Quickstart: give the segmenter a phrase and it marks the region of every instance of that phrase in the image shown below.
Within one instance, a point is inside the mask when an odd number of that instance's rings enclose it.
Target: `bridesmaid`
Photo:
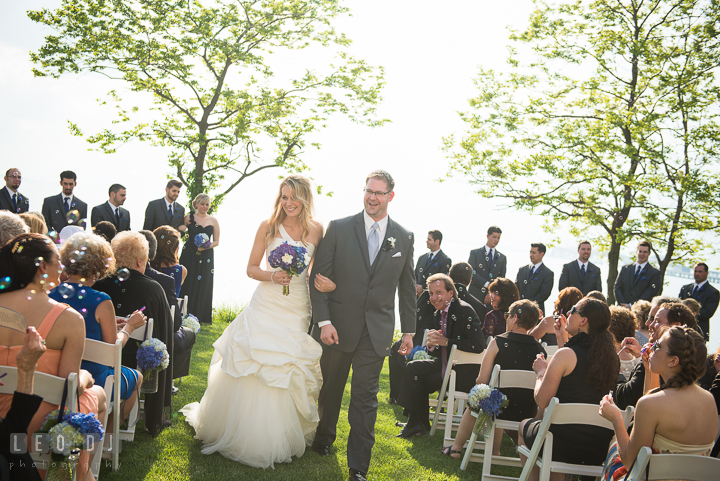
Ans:
[[[208,214],[212,199],[206,194],[202,193],[196,196],[192,203],[193,210],[185,218],[185,223],[189,236],[185,243],[181,257],[180,262],[187,270],[187,276],[182,289],[182,294],[189,296],[188,312],[192,313],[203,323],[211,324],[214,268],[214,254],[213,249],[219,245],[220,233],[219,223],[216,218]],[[211,243],[206,247],[197,247],[195,241],[196,237],[203,233],[207,235]]]

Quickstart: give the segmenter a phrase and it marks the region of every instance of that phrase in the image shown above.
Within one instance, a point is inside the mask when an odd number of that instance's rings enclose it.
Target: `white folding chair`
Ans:
[[[111,434],[107,431],[100,447],[96,452],[91,462],[91,469],[96,480],[99,476],[99,470],[105,445],[111,447],[107,450],[111,456],[113,472],[119,468],[119,457],[120,439],[119,432],[121,420],[122,403],[121,396],[121,375],[122,341],[117,339],[114,345],[86,338],[83,359],[114,368],[114,375],[106,378],[104,387],[107,401],[107,407],[104,419],[99,420],[107,427],[109,414],[113,415],[113,429]]]
[[[134,441],[135,425],[138,420],[141,410],[144,410],[144,400],[138,398],[129,416],[128,423],[128,429],[120,429],[119,434],[121,441]],[[152,337],[153,332],[154,322],[152,318],[148,318],[145,326],[134,330],[128,338],[141,342]]]
[[[720,459],[707,456],[672,454],[652,454],[650,447],[642,447],[633,467],[628,476],[628,481],[680,479],[690,481],[705,481],[720,478]]]
[[[36,371],[34,375],[34,384],[33,393],[43,398],[43,401],[53,404],[60,405],[62,401],[66,379],[48,374]],[[68,377],[67,393],[65,401],[65,406],[72,412],[77,412],[77,403],[78,373],[71,373]],[[8,373],[2,380],[4,385],[0,387],[0,393],[12,395],[16,389],[18,377],[16,367],[4,366],[0,366],[0,371]],[[37,468],[41,470],[46,470],[52,462],[51,454],[49,451],[46,453],[32,453],[32,458]]]
[[[188,312],[188,308],[189,296],[187,295],[183,297],[182,310],[181,312],[183,317],[187,316]]]
[[[494,429],[499,428],[514,431],[518,430],[520,422],[499,419],[495,419],[490,430],[490,434],[485,442],[483,456],[473,453],[477,437],[474,431],[469,440],[460,468],[465,471],[469,462],[483,462],[483,479],[504,479],[503,477],[491,476],[491,470],[492,464],[506,466],[521,467],[521,463],[519,458],[492,455],[494,442],[501,442],[501,439],[494,439]],[[500,390],[513,388],[518,389],[527,389],[533,393],[537,376],[533,371],[513,370],[501,370],[500,365],[495,365],[491,377],[489,386]],[[472,412],[473,416],[477,417],[477,413]]]
[[[542,346],[546,352],[546,360],[548,360],[549,361],[552,356],[556,353],[558,349],[558,345],[546,345],[548,344],[544,342],[543,341]]]
[[[484,356],[484,351],[480,353],[472,353],[459,350],[456,345],[453,345],[451,350],[441,388],[438,396],[431,429],[430,435],[434,435],[435,430],[441,425],[445,426],[443,445],[444,447],[451,446],[455,440],[452,437],[452,431],[457,429],[461,420],[468,394],[456,390],[456,374],[452,367],[464,364],[476,364],[480,365]],[[444,406],[447,411],[444,415],[441,411]],[[448,395],[447,401],[443,403],[446,392]]]
[[[519,446],[519,452],[527,458],[520,477],[519,481],[528,481],[532,467],[537,465],[540,469],[540,481],[549,481],[551,472],[581,475],[585,476],[598,477],[602,474],[603,465],[597,466],[557,462],[552,460],[553,435],[549,430],[550,424],[577,424],[602,427],[613,431],[613,423],[598,415],[598,404],[577,404],[573,403],[561,404],[556,397],[553,397],[545,411],[538,433],[531,450],[526,446]],[[634,416],[634,408],[630,405],[623,413],[623,421],[626,428]],[[544,456],[539,457],[539,452],[542,447]]]

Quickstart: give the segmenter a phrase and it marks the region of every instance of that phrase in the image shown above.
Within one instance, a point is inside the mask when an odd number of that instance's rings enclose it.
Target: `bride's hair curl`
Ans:
[[[291,190],[291,199],[302,204],[302,210],[300,214],[300,220],[303,227],[301,238],[301,243],[306,244],[306,237],[310,232],[312,225],[313,210],[314,212],[312,189],[310,181],[307,177],[297,174],[291,174],[284,179],[280,184],[278,194],[275,201],[273,211],[268,221],[268,231],[266,237],[266,245],[269,245],[278,234],[280,226],[287,216],[282,206],[282,189],[286,186]]]

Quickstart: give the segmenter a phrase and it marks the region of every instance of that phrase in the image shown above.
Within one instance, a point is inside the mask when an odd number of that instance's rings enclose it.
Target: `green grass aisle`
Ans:
[[[142,430],[142,423],[139,423],[134,443],[124,443],[120,458],[120,468],[116,473],[104,464],[101,470],[101,480],[173,480],[214,481],[230,479],[255,480],[324,480],[333,481],[347,479],[346,443],[349,427],[347,420],[347,407],[349,400],[349,382],[346,388],[345,397],[338,427],[338,436],[332,456],[322,458],[308,448],[304,455],[290,463],[276,465],[275,469],[263,470],[249,467],[225,458],[221,454],[204,455],[200,453],[201,442],[193,437],[194,431],[177,411],[186,404],[200,400],[206,387],[208,365],[213,353],[212,345],[235,315],[232,308],[223,307],[215,313],[215,323],[210,327],[203,326],[193,351],[190,375],[179,384],[180,391],[173,399],[173,425],[165,429],[155,440]],[[466,473],[459,470],[460,462],[440,455],[441,433],[408,440],[394,438],[400,430],[393,424],[402,418],[402,407],[386,404],[389,388],[387,364],[385,364],[381,378],[378,418],[376,426],[376,442],[369,474],[370,480],[478,480],[481,474],[481,464],[471,463]],[[519,469],[507,468],[496,473],[519,476]],[[503,452],[511,453],[511,442],[506,436],[503,445]]]

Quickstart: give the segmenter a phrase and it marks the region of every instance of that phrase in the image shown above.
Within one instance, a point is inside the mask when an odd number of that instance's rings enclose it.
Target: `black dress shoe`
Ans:
[[[398,421],[394,423],[396,427],[405,428],[405,427],[407,423]]]
[[[318,455],[323,456],[329,456],[330,454],[330,447],[325,445],[313,445],[312,448]]]
[[[349,480],[352,481],[367,481],[366,473],[364,473],[355,469],[351,468],[349,470]]]
[[[404,438],[410,438],[420,436],[426,434],[426,429],[421,423],[410,428],[406,427],[395,437]]]

